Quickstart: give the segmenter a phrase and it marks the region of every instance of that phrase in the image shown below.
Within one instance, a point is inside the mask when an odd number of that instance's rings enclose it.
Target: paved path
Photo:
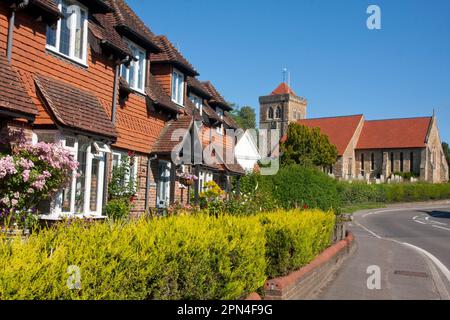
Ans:
[[[326,287],[322,289],[318,299],[419,299],[423,300],[450,299],[450,202],[438,202],[432,203],[399,205],[377,210],[367,210],[356,213],[353,222],[349,223],[348,229],[352,231],[356,238],[356,252],[348,259],[334,276]],[[369,289],[367,283],[374,271],[368,272],[369,266],[378,266],[380,271],[380,289]],[[371,277],[369,283],[376,286],[376,281]]]

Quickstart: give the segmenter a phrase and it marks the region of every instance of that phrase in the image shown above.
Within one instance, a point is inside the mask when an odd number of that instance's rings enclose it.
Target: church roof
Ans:
[[[338,151],[338,155],[343,155],[349,144],[358,126],[363,118],[363,115],[353,115],[351,116],[331,117],[299,120],[298,123],[305,126],[310,127],[316,127],[320,128],[321,132],[327,135],[330,142],[336,146]]]
[[[393,119],[383,120],[365,121],[357,146],[357,149],[378,149],[401,148],[423,148],[425,145],[429,129],[432,122],[432,117],[420,117],[416,118]]]
[[[284,82],[283,82],[270,94],[272,95],[276,95],[291,94],[296,95],[294,91]]]

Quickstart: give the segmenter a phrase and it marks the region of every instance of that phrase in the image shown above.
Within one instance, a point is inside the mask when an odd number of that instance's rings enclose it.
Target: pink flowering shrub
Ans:
[[[72,178],[74,170],[78,168],[78,163],[74,160],[72,155],[60,145],[51,143],[39,143],[35,145],[26,141],[23,136],[15,133],[9,135],[9,140],[4,138],[0,142],[3,146],[2,150],[6,150],[6,152],[0,153],[0,223],[9,226],[15,224],[23,226],[29,216],[36,214],[36,207],[40,201],[48,199],[56,194],[60,190],[68,185]]]

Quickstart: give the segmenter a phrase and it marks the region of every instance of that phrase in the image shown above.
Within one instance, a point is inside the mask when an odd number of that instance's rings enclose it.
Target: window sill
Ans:
[[[87,62],[82,60],[71,57],[61,53],[52,47],[48,46],[46,46],[46,48],[47,52],[51,53],[51,54],[75,64],[84,68],[88,68],[88,66]]]

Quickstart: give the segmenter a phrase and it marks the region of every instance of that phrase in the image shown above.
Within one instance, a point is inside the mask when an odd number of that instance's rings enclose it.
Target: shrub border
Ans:
[[[264,300],[279,300],[302,299],[310,299],[312,294],[317,291],[320,287],[326,281],[328,276],[339,267],[342,262],[353,252],[354,247],[354,236],[351,232],[347,232],[346,238],[338,242],[327,249],[320,254],[310,263],[298,270],[293,272],[286,276],[273,279],[266,281],[264,287],[265,295]],[[258,300],[262,298],[257,293],[253,293],[248,296],[246,300]]]

